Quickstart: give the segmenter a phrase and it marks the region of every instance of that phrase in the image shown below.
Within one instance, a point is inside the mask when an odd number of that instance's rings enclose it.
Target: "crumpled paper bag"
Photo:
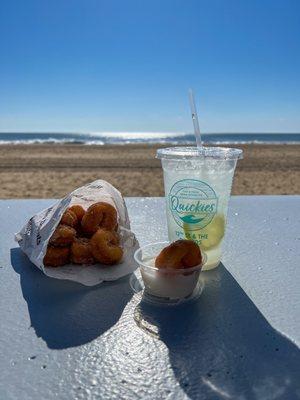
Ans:
[[[47,275],[54,278],[71,280],[89,286],[93,286],[105,281],[114,281],[134,271],[138,267],[133,257],[135,250],[139,247],[138,242],[134,234],[130,229],[130,224],[126,206],[123,198],[120,192],[110,184],[103,180],[97,180],[75,190],[57,203],[32,217],[15,237],[20,247],[33,263]],[[78,203],[86,210],[90,205],[99,201],[103,201],[111,204],[117,209],[118,216],[120,243],[124,251],[124,255],[121,263],[111,266],[105,266],[98,263],[90,266],[84,266],[71,264],[61,267],[54,268],[44,266],[43,261],[47,248],[49,240],[60,221],[63,214],[68,207]]]

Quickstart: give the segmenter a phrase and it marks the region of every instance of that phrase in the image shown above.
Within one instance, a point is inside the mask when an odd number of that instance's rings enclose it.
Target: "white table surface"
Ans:
[[[132,293],[128,276],[114,283],[88,288],[75,283],[48,278],[29,262],[14,242],[13,235],[31,215],[53,203],[53,200],[0,200],[0,224],[1,228],[0,251],[0,315],[1,327],[0,350],[0,399],[219,399],[295,399],[300,397],[299,375],[300,367],[299,345],[300,341],[299,300],[300,238],[300,196],[244,196],[231,198],[222,265],[214,271],[203,273],[206,288],[197,302],[173,308],[159,308],[140,303],[139,296]],[[127,202],[132,225],[141,245],[167,238],[163,198],[127,198]]]

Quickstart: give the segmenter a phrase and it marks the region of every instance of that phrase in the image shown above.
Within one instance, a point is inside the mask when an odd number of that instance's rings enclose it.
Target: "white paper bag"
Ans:
[[[133,272],[138,267],[134,260],[133,255],[138,246],[138,242],[134,234],[130,229],[130,224],[126,206],[123,198],[120,192],[110,184],[103,180],[98,180],[81,187],[77,189],[55,204],[32,217],[15,237],[21,248],[31,261],[47,275],[54,278],[72,280],[88,286],[96,285],[104,281],[113,281]],[[86,210],[90,205],[99,201],[103,201],[111,204],[116,208],[118,215],[118,219],[120,239],[120,243],[123,249],[124,253],[121,263],[111,266],[106,266],[99,264],[88,266],[69,264],[65,266],[53,268],[44,266],[43,261],[47,248],[49,240],[60,221],[63,214],[68,207],[78,203]]]

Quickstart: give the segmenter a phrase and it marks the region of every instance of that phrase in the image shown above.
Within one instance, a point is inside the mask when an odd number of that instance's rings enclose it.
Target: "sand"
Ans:
[[[73,145],[0,145],[0,198],[59,198],[83,184],[100,178],[109,181],[114,185],[126,196],[164,196],[163,187],[162,172],[160,161],[155,159],[156,149],[162,146],[148,145],[119,145],[95,146]],[[239,161],[233,185],[233,194],[239,195],[268,194],[300,194],[300,145],[245,145],[236,147],[244,149],[244,159]]]

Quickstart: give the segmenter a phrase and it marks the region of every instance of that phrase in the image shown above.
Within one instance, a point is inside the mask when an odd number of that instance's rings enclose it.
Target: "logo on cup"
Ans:
[[[176,223],[181,227],[188,227],[189,230],[197,230],[205,227],[210,223],[217,211],[218,199],[213,189],[206,183],[198,180],[190,179],[186,179],[176,182],[172,187],[168,197],[169,207]]]

